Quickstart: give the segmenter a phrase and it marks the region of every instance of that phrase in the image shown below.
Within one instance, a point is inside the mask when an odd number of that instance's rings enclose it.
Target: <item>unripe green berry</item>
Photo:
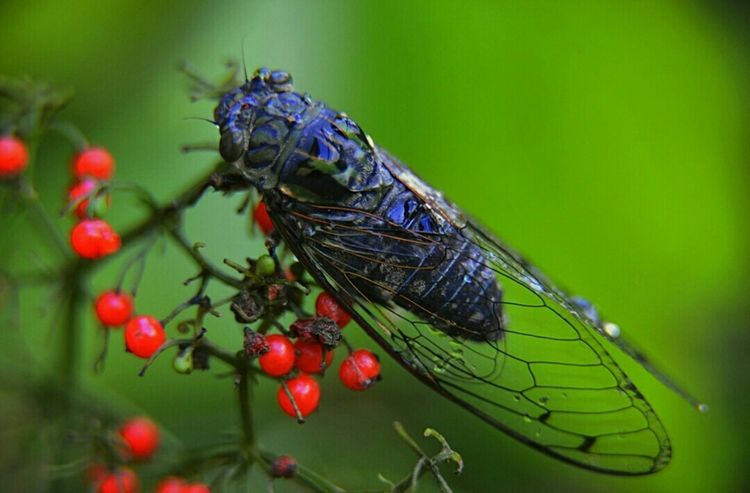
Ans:
[[[255,272],[257,276],[262,277],[266,277],[272,275],[275,271],[276,266],[274,260],[271,256],[267,255],[263,255],[258,258],[255,268]]]
[[[193,369],[193,348],[194,347],[190,346],[186,348],[179,351],[176,355],[173,362],[173,367],[176,372],[182,374],[190,374]]]

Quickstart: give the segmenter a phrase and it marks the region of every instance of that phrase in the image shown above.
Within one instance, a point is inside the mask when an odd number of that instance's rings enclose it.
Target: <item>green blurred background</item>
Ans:
[[[465,474],[450,481],[457,491],[582,491],[661,492],[748,491],[748,347],[748,156],[750,48],[742,30],[750,16],[730,3],[656,2],[306,2],[297,2],[97,1],[4,1],[0,21],[0,74],[31,76],[74,89],[76,97],[64,115],[116,155],[119,179],[137,181],[165,200],[208,169],[213,159],[209,154],[180,154],[181,144],[218,139],[213,126],[186,117],[211,117],[210,102],[189,103],[186,78],[175,69],[179,60],[188,59],[211,78],[219,77],[228,58],[240,59],[242,47],[250,69],[262,65],[290,70],[298,88],[350,114],[381,144],[567,286],[593,300],[678,381],[712,406],[709,414],[701,415],[628,361],[622,362],[664,421],[674,444],[674,462],[660,474],[636,479],[610,477],[566,466],[520,445],[431,393],[393,364],[386,364],[383,383],[363,394],[347,393],[332,376],[324,380],[321,410],[302,427],[277,410],[273,385],[261,385],[256,404],[259,439],[267,448],[288,453],[347,488],[378,488],[377,473],[397,480],[413,466],[413,456],[390,429],[396,419],[416,434],[428,425],[441,431],[466,462]],[[145,378],[136,377],[140,362],[122,352],[117,334],[103,375],[89,371],[101,343],[88,316],[83,369],[91,386],[106,397],[155,416],[180,442],[196,446],[237,429],[230,379],[215,379],[215,373],[176,376],[167,359],[158,362]],[[261,242],[247,239],[242,220],[231,213],[238,200],[211,196],[190,214],[189,233],[214,259],[260,253]],[[180,284],[194,269],[172,246],[153,252],[137,302],[139,311],[163,315],[192,293]],[[53,136],[43,146],[35,177],[49,211],[58,211],[67,182],[68,146]],[[45,294],[24,294],[23,336],[43,367],[53,346],[46,325],[33,323]],[[116,198],[109,218],[122,230],[142,213],[127,198]],[[212,336],[237,346],[239,330],[227,317],[211,326]],[[115,263],[96,275],[96,288],[112,286],[119,268]],[[34,262],[34,243],[28,241],[20,262]],[[353,343],[373,347],[356,327]],[[432,491],[428,480],[420,491]]]

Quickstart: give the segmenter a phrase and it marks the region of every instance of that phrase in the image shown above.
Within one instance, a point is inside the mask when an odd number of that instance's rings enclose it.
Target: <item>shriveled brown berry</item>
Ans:
[[[298,464],[295,458],[287,455],[282,455],[275,458],[272,463],[270,469],[270,475],[274,478],[293,478],[297,471]]]
[[[326,317],[320,317],[311,319],[299,319],[292,323],[289,328],[292,333],[302,340],[310,342],[317,342],[329,348],[335,348],[339,343],[341,339],[341,331],[338,325],[330,319]]]

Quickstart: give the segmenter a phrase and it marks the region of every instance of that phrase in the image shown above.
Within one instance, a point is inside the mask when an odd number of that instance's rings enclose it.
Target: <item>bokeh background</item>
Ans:
[[[378,489],[378,473],[396,480],[413,466],[413,456],[390,429],[396,419],[417,435],[427,425],[441,431],[466,462],[464,475],[450,480],[456,491],[681,492],[748,491],[748,347],[748,156],[750,49],[747,36],[748,11],[732,2],[484,2],[426,1],[350,2],[266,1],[202,2],[181,0],[146,3],[127,1],[4,1],[0,9],[0,74],[33,76],[75,90],[76,97],[64,114],[95,142],[109,147],[117,157],[119,178],[140,183],[165,200],[208,169],[215,156],[179,153],[181,144],[218,140],[213,126],[188,117],[211,117],[211,102],[189,102],[186,79],[175,67],[186,58],[212,79],[222,75],[226,60],[244,55],[250,69],[262,65],[290,70],[298,87],[350,114],[380,143],[566,286],[592,299],[679,382],[712,406],[703,416],[616,353],[665,422],[673,442],[674,462],[660,474],[639,478],[609,477],[564,465],[520,445],[431,393],[394,364],[386,364],[382,383],[364,394],[346,392],[332,374],[324,382],[321,410],[302,427],[276,409],[274,386],[262,383],[256,397],[258,434],[265,447],[287,453],[349,489]],[[170,440],[196,446],[237,430],[232,382],[213,373],[177,376],[165,357],[143,378],[136,377],[141,362],[123,352],[116,334],[104,374],[94,376],[90,369],[102,342],[88,313],[82,350],[86,384],[116,405],[153,415],[170,432]],[[258,254],[262,243],[247,237],[244,219],[231,213],[238,200],[211,196],[188,216],[191,239],[208,243],[206,252],[217,260]],[[163,315],[191,293],[180,283],[194,271],[176,248],[152,252],[137,302],[139,311]],[[39,372],[46,367],[56,340],[47,323],[36,322],[47,299],[43,292],[23,292],[23,329],[0,349],[4,359],[13,359],[19,337],[34,355],[23,363]],[[61,207],[70,149],[64,140],[52,136],[44,143],[35,176],[46,206],[53,212]],[[143,213],[130,199],[117,197],[109,218],[123,229]],[[54,262],[30,240],[15,242],[17,262]],[[240,330],[227,317],[211,325],[212,335],[237,347]],[[119,270],[115,262],[93,280],[99,289],[113,284]],[[347,330],[356,345],[374,346],[355,326]],[[7,482],[0,490],[20,492]],[[22,227],[11,239],[26,238]],[[4,414],[0,426],[14,422]],[[426,479],[420,491],[434,488]]]

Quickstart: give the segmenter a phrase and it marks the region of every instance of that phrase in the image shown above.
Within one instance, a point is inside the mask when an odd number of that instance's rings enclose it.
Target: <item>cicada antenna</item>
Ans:
[[[241,50],[242,63],[245,82],[249,82],[246,60],[246,58],[245,47],[247,35],[245,34],[242,39]]]
[[[202,117],[198,117],[192,116],[194,117],[184,117],[183,120],[197,120],[207,122],[218,128],[219,124],[213,120]]]

